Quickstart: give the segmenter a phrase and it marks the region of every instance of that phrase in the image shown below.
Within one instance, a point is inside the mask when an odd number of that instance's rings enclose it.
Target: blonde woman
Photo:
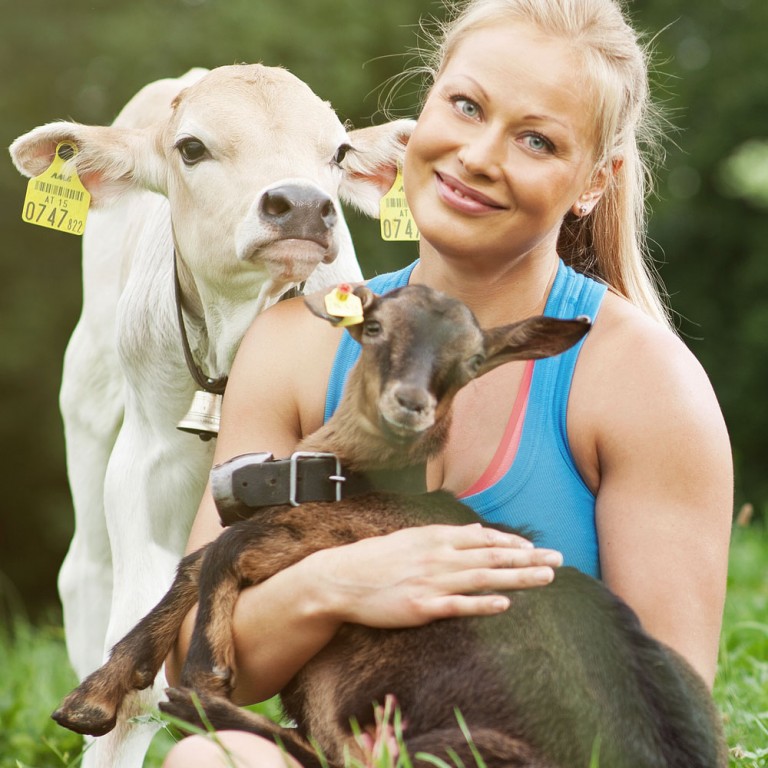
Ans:
[[[636,35],[613,0],[476,0],[465,5],[444,29],[435,51],[433,81],[405,155],[404,188],[421,236],[418,261],[406,270],[371,281],[378,293],[407,282],[431,286],[466,301],[484,327],[506,324],[535,313],[593,316],[595,326],[578,349],[551,360],[505,365],[460,392],[447,450],[428,467],[428,486],[452,490],[489,521],[528,525],[542,533],[534,547],[486,528],[429,526],[318,553],[242,594],[236,609],[237,701],[251,703],[271,696],[348,621],[383,627],[414,626],[444,617],[505,611],[509,601],[495,591],[533,588],[550,582],[562,561],[600,578],[635,610],[648,631],[683,655],[710,686],[713,682],[725,586],[732,499],[730,447],[722,416],[706,375],[672,329],[648,267],[643,246],[646,169],[638,147],[648,141],[647,62]],[[229,384],[215,460],[255,450],[285,456],[331,412],[355,352],[341,332],[313,319],[300,302],[286,302],[257,318],[240,349]],[[221,733],[240,766],[284,766],[284,758],[274,745],[247,733]],[[226,764],[210,742],[194,738],[181,742],[166,759],[167,768]],[[216,536],[221,528],[209,494],[202,502],[188,545],[191,551]],[[168,671],[176,675],[189,638],[189,622]],[[272,361],[268,375],[255,363],[267,353]]]

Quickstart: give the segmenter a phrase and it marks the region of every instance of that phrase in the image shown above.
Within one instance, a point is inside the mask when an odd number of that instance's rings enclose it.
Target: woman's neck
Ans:
[[[420,250],[420,261],[413,273],[411,282],[425,284],[463,301],[473,311],[482,327],[491,327],[511,323],[543,312],[550,290],[555,278],[559,262],[556,252],[531,253],[501,264],[487,264],[479,260],[463,261],[446,259],[438,253],[427,243],[422,243]]]

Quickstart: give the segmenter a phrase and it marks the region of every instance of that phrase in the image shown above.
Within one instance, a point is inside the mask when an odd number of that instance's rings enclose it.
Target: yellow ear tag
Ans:
[[[363,322],[363,310],[362,303],[359,297],[353,293],[351,287],[347,284],[341,284],[324,297],[326,311],[332,317],[340,319],[334,324],[343,327],[358,324]]]
[[[83,234],[91,196],[80,180],[72,164],[68,163],[77,153],[77,147],[68,142],[61,142],[57,146],[53,161],[47,170],[29,181],[22,214],[22,219],[26,222],[77,235]]]
[[[380,200],[380,214],[381,236],[384,241],[419,241],[419,232],[411,213],[404,193],[402,173],[399,167],[394,183],[390,189]]]

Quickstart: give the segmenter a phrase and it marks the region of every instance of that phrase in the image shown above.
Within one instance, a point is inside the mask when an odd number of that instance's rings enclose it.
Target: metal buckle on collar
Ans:
[[[336,501],[340,501],[342,497],[342,493],[341,488],[346,479],[341,473],[341,465],[340,461],[336,455],[332,453],[320,452],[305,452],[299,451],[293,453],[290,458],[289,489],[289,503],[293,506],[299,506],[300,502],[297,500],[298,472],[298,464],[300,460],[310,458],[331,458],[335,460],[335,474],[329,476],[329,480],[336,483]]]

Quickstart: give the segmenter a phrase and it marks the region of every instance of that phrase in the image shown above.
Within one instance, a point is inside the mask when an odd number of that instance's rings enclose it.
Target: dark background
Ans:
[[[656,93],[673,124],[652,207],[650,236],[682,335],[711,376],[733,439],[737,507],[749,501],[762,516],[768,502],[768,478],[764,470],[768,444],[768,415],[763,394],[768,386],[768,215],[768,90],[765,86],[768,4],[761,0],[637,0],[628,4],[636,26],[654,40]],[[260,61],[289,68],[334,105],[340,116],[358,127],[385,120],[379,108],[383,84],[414,61],[408,51],[422,43],[419,18],[444,14],[441,4],[427,0],[289,0],[70,0],[66,4],[49,0],[0,0],[0,143],[7,147],[15,137],[54,118],[106,125],[141,86],[160,77],[178,76],[191,67]],[[72,512],[66,479],[57,397],[64,347],[78,316],[81,296],[79,238],[22,223],[21,211],[26,185],[7,158],[0,165],[0,275],[0,480],[4,502],[0,514],[0,613],[23,610],[33,616],[56,610],[55,577],[72,531]],[[378,239],[378,224],[348,216],[365,275],[399,266],[415,256],[415,247],[385,244]],[[416,116],[417,87],[409,85],[395,104],[402,115]]]

